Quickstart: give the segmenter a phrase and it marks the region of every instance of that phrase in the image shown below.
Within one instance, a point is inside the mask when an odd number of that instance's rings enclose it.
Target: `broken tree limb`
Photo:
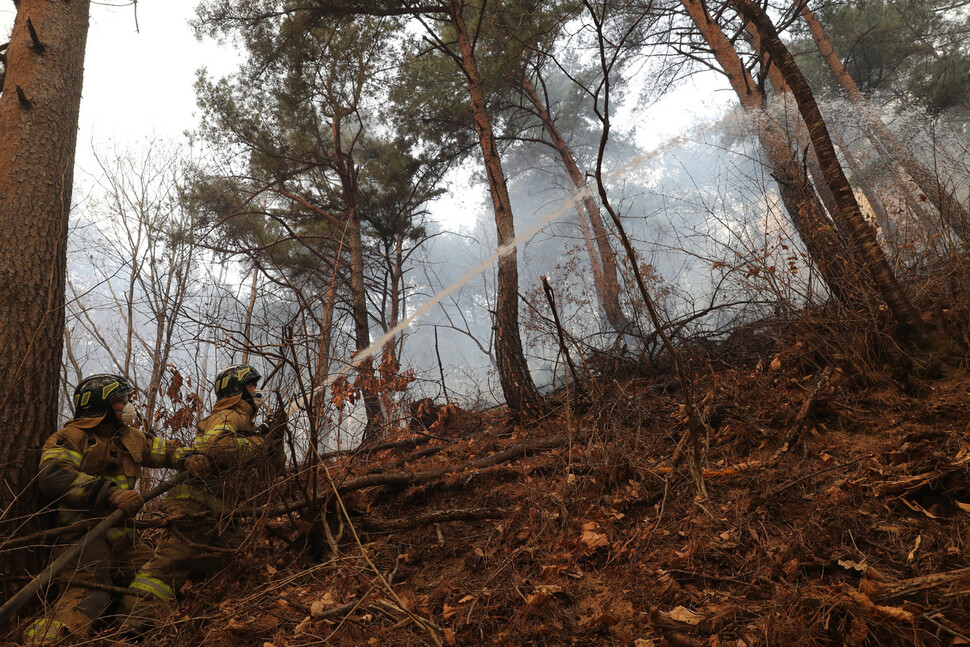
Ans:
[[[793,424],[786,437],[783,446],[786,450],[795,446],[806,426],[806,423],[812,410],[818,399],[819,395],[831,380],[835,372],[834,368],[830,365],[824,368],[812,388],[807,395],[801,406]]]
[[[324,460],[337,457],[351,455],[360,455],[371,454],[390,449],[407,448],[412,448],[429,442],[433,439],[423,436],[417,436],[406,439],[379,444],[371,447],[358,447],[353,449],[341,450],[337,450],[321,454],[313,460]]]
[[[788,483],[771,491],[768,496],[773,496],[799,483],[821,474],[847,467],[876,456],[873,454],[869,454],[853,460],[816,471]]]
[[[126,516],[124,510],[118,509],[106,517],[71,548],[58,557],[52,564],[0,607],[0,628],[2,628],[12,616],[40,591],[47,587],[53,579],[77,557],[87,543],[101,537],[110,529],[122,522]],[[170,480],[161,483],[147,492],[143,497],[145,501],[151,500],[184,481],[188,476],[188,472],[182,472]]]
[[[950,571],[921,576],[888,584],[880,585],[878,594],[874,597],[876,601],[887,601],[895,599],[904,598],[932,589],[941,589],[965,580],[970,587],[970,567]]]
[[[461,465],[415,472],[394,472],[379,474],[369,474],[347,480],[337,486],[340,492],[352,491],[375,486],[404,486],[417,484],[445,476],[446,474],[464,471],[470,469],[479,469],[502,463],[543,450],[564,446],[568,443],[567,437],[555,437],[533,443],[526,443],[518,444],[496,453]]]
[[[471,521],[487,519],[503,518],[509,514],[509,510],[504,508],[468,508],[470,509],[438,510],[411,517],[396,519],[384,519],[366,516],[356,521],[366,531],[391,532],[406,530],[420,526],[446,522],[461,521]]]
[[[385,471],[389,468],[400,466],[418,459],[429,457],[455,444],[453,440],[446,444],[424,449],[413,453],[367,471],[367,473],[380,473]]]
[[[0,553],[33,546],[40,542],[45,542],[50,539],[73,534],[77,534],[94,527],[102,520],[96,518],[79,521],[70,525],[57,527],[18,537],[12,537],[0,543]],[[162,527],[170,522],[165,519],[151,519],[149,520],[132,520],[139,529],[146,529]]]
[[[346,480],[336,485],[338,492],[343,493],[373,487],[403,487],[416,485],[439,478],[452,473],[457,473],[471,469],[480,469],[515,459],[544,450],[566,446],[570,440],[565,436],[558,436],[537,442],[518,444],[491,455],[460,465],[417,472],[408,471],[368,474]],[[315,502],[304,500],[295,500],[272,507],[263,507],[237,511],[236,516],[247,517],[260,515],[277,516],[311,505]]]
[[[970,463],[970,451],[964,449],[950,463],[941,466],[935,470],[914,475],[899,480],[879,483],[873,485],[873,492],[879,496],[890,494],[908,495],[924,487],[932,485],[955,472],[964,473]]]
[[[707,393],[697,406],[701,420],[706,424],[711,418],[714,412],[716,406],[719,393],[719,389],[716,385],[713,389]],[[669,467],[674,468],[678,467],[684,456],[684,449],[690,436],[690,430],[686,429],[682,435],[671,457],[668,462]],[[690,422],[685,415],[682,421]]]

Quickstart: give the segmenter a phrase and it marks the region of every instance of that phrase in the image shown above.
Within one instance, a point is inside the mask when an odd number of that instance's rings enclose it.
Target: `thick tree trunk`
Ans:
[[[895,240],[894,226],[880,198],[875,192],[870,183],[865,179],[862,169],[850,147],[845,141],[839,129],[833,126],[831,129],[835,143],[838,147],[871,209],[876,222],[882,229],[887,240]]]
[[[5,90],[0,96],[0,367],[0,468],[3,481],[0,485],[0,532],[26,529],[25,517],[36,510],[38,502],[30,485],[36,473],[42,440],[58,428],[58,380],[62,360],[66,251],[78,119],[90,1],[21,0],[7,53]],[[34,48],[26,25],[29,18],[43,46],[43,51]],[[8,571],[23,565],[8,559],[3,569]]]
[[[352,306],[352,314],[354,322],[355,344],[358,352],[370,346],[369,323],[366,301],[366,289],[364,277],[363,247],[360,224],[355,203],[352,203],[348,216],[349,221],[347,230],[350,259]],[[357,369],[362,388],[362,393],[367,421],[364,437],[365,442],[372,440],[379,431],[382,421],[381,409],[379,395],[373,390],[374,374],[373,360],[369,357],[358,362]]]
[[[587,188],[586,183],[571,150],[559,131],[551,115],[527,75],[522,74],[522,89],[532,104],[564,166],[573,188],[574,196],[581,195],[581,201],[595,240],[598,256],[593,250],[588,249],[590,256],[596,290],[608,322],[617,333],[628,333],[632,331],[631,323],[622,310],[619,299],[620,289],[617,273],[617,263],[598,206]]]
[[[936,173],[922,164],[885,124],[845,68],[827,37],[823,27],[808,6],[807,0],[799,0],[801,13],[823,57],[849,98],[859,110],[869,137],[880,141],[916,183],[965,245],[970,247],[970,218],[967,211],[944,184]]]
[[[862,214],[851,187],[838,160],[832,141],[813,95],[807,82],[787,48],[780,39],[774,26],[762,8],[748,0],[730,0],[731,4],[745,20],[750,21],[761,34],[762,42],[781,72],[787,85],[792,91],[806,125],[827,182],[836,198],[839,211],[846,224],[853,242],[864,261],[880,293],[892,312],[903,336],[926,337],[928,327],[899,284],[877,240],[872,227],[868,224]]]
[[[529,372],[520,339],[518,304],[518,275],[513,216],[506,180],[497,148],[480,75],[472,45],[462,13],[463,3],[454,0],[448,4],[450,20],[455,29],[461,55],[462,68],[467,78],[471,105],[483,155],[493,206],[499,248],[502,252],[498,259],[497,292],[495,311],[496,351],[500,383],[508,406],[514,411],[533,416],[544,414],[546,406],[537,389]]]
[[[347,229],[348,248],[350,259],[350,275],[351,309],[354,326],[356,351],[361,352],[370,345],[369,320],[367,309],[362,236],[357,203],[357,184],[356,169],[350,156],[342,148],[340,118],[335,116],[332,129],[339,175],[341,180],[348,220]],[[370,442],[379,431],[382,423],[380,400],[374,389],[374,369],[372,357],[367,357],[359,360],[355,360],[367,419],[364,433],[363,442]]]
[[[398,325],[403,307],[403,294],[404,290],[403,281],[403,240],[402,236],[396,236],[394,243],[394,252],[386,251],[388,271],[390,278],[390,314],[387,320],[387,331],[392,330]],[[383,348],[381,367],[382,378],[392,378],[398,375],[400,371],[400,366],[398,360],[398,343],[402,336],[394,335],[388,339]],[[390,389],[383,389],[381,395],[384,411],[389,423],[396,426],[403,425],[403,417]]]
[[[841,242],[848,243],[848,234],[840,228],[840,222],[835,198],[825,181],[818,159],[810,140],[807,129],[799,112],[795,101],[777,66],[772,64],[770,55],[762,48],[760,35],[750,22],[746,29],[754,50],[758,53],[760,66],[768,71],[768,78],[775,92],[777,102],[782,106],[783,120],[788,129],[795,128],[793,137],[796,150],[800,153],[804,151],[805,155],[804,160],[813,186],[819,199],[835,225]]]
[[[792,222],[833,296],[842,301],[850,301],[856,289],[854,278],[857,271],[848,260],[840,245],[836,229],[827,218],[815,192],[801,168],[786,136],[782,125],[769,119],[764,106],[765,98],[745,67],[725,34],[707,13],[701,0],[682,0],[682,4],[701,34],[707,42],[745,109],[755,122],[756,132],[779,188],[780,195]]]

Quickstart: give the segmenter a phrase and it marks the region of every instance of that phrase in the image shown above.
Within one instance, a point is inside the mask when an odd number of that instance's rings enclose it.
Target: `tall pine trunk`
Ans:
[[[461,54],[461,67],[467,79],[471,106],[483,156],[494,212],[499,250],[503,251],[498,260],[496,305],[495,310],[496,350],[499,378],[505,399],[511,410],[531,416],[540,415],[546,411],[546,405],[537,390],[528,368],[520,338],[518,303],[518,275],[513,216],[506,180],[498,151],[480,75],[472,45],[462,13],[463,2],[452,0],[448,6],[450,20],[455,30]]]
[[[807,81],[785,45],[781,41],[773,24],[762,8],[749,0],[729,0],[731,4],[744,20],[751,22],[760,33],[764,47],[780,70],[786,84],[791,89],[806,125],[827,183],[835,196],[839,211],[846,224],[853,243],[864,261],[882,297],[889,307],[904,337],[924,339],[929,332],[928,327],[899,284],[877,240],[872,228],[863,216],[852,189],[839,162],[825,123]]]
[[[58,428],[58,379],[62,360],[66,251],[79,109],[90,0],[21,0],[7,53],[6,82],[0,98],[0,367],[0,468],[3,482],[0,486],[0,532],[26,529],[25,517],[36,510],[38,500],[30,486],[36,474],[42,440]],[[43,47],[33,47],[27,24],[29,18]],[[23,565],[7,559],[3,570],[15,569]]]
[[[853,279],[857,271],[848,260],[841,247],[835,227],[827,218],[824,210],[813,188],[799,165],[781,124],[771,122],[765,108],[765,97],[745,67],[725,34],[707,13],[702,0],[682,0],[682,4],[712,51],[747,113],[754,120],[756,132],[769,165],[778,184],[781,197],[792,223],[833,296],[842,301],[851,301],[856,290]]]
[[[582,173],[569,147],[529,78],[524,72],[521,77],[521,86],[526,96],[532,104],[564,166],[573,189],[574,196],[579,196],[596,245],[596,252],[589,250],[596,290],[607,320],[614,331],[621,334],[632,332],[632,324],[621,308],[619,299],[620,291],[616,259],[599,209],[587,187]]]
[[[823,57],[849,98],[858,109],[869,138],[880,142],[900,164],[940,213],[944,221],[950,226],[965,245],[970,247],[970,218],[967,211],[944,184],[937,174],[923,164],[888,128],[859,88],[840,60],[820,23],[808,6],[807,0],[799,0],[801,13]]]
[[[342,147],[342,136],[340,126],[340,116],[335,116],[332,125],[337,170],[340,178],[346,210],[348,247],[350,259],[350,276],[351,310],[354,325],[355,347],[358,352],[362,351],[370,345],[369,325],[364,274],[363,244],[358,205],[358,194],[357,171],[352,158]],[[371,440],[379,433],[382,422],[380,399],[374,388],[374,365],[371,357],[355,359],[367,419],[362,441],[367,442]]]

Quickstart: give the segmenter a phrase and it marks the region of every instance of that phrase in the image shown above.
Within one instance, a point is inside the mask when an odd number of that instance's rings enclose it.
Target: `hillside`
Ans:
[[[566,393],[552,419],[519,427],[501,410],[479,413],[444,407],[429,426],[431,437],[403,432],[380,449],[328,459],[327,465],[354,527],[341,520],[340,503],[326,503],[330,537],[305,511],[257,521],[250,540],[230,567],[211,579],[186,585],[180,606],[141,644],[162,647],[181,645],[507,645],[943,645],[966,644],[970,631],[970,445],[964,414],[970,379],[912,382],[905,395],[891,380],[862,390],[840,371],[812,374],[782,356],[744,371],[720,371],[696,385],[712,429],[705,472],[710,499],[697,502],[686,467],[666,467],[684,425],[676,391],[665,395],[644,377],[599,381],[567,406]],[[119,644],[109,628],[93,644]],[[330,491],[327,474],[317,474],[319,492]],[[782,452],[785,436],[798,444]]]

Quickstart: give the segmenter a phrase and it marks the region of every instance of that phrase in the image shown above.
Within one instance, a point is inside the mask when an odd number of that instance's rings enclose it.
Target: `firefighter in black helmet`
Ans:
[[[88,376],[75,389],[73,400],[74,418],[45,441],[40,460],[38,486],[43,495],[57,506],[58,524],[65,525],[104,515],[119,507],[132,517],[144,503],[136,485],[142,467],[183,468],[186,454],[177,443],[150,436],[131,426],[137,415],[130,399],[136,390],[125,377],[113,373]],[[50,644],[70,633],[89,631],[92,624],[105,612],[113,598],[103,587],[120,583],[111,575],[121,573],[121,584],[129,583],[135,572],[151,557],[151,548],[136,540],[131,524],[109,530],[102,538],[86,543],[74,568],[66,568],[60,581],[61,594],[48,614],[33,621],[24,633],[27,644]],[[63,552],[80,534],[67,538],[68,544],[54,553]]]
[[[166,513],[191,518],[173,531],[166,531],[152,559],[141,568],[130,587],[132,593],[122,599],[123,626],[131,632],[140,632],[151,625],[165,606],[188,579],[211,571],[221,565],[219,558],[230,550],[206,551],[200,547],[211,546],[223,549],[235,549],[246,538],[240,527],[230,519],[231,512],[240,506],[258,503],[253,497],[266,493],[269,479],[283,464],[282,435],[278,428],[271,431],[269,425],[254,426],[254,419],[266,396],[256,387],[261,376],[255,368],[247,364],[229,366],[217,375],[214,386],[217,399],[211,413],[200,422],[191,450],[199,462],[205,461],[206,469],[170,491],[163,507]]]

